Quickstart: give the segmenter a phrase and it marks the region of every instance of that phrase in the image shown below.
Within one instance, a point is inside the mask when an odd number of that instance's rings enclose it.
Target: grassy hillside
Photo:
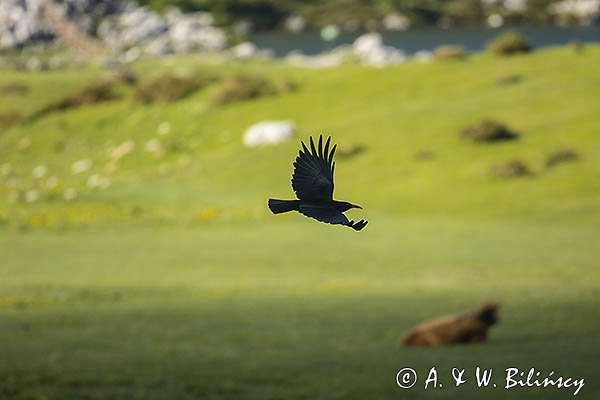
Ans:
[[[504,60],[481,54],[460,62],[411,63],[379,70],[352,65],[330,70],[297,69],[277,63],[221,63],[194,57],[133,65],[142,82],[167,70],[183,74],[199,70],[225,77],[244,71],[267,76],[274,84],[294,80],[298,90],[221,107],[210,100],[221,83],[217,81],[176,103],[145,105],[133,101],[133,86],[117,85],[121,99],[26,119],[43,107],[111,74],[91,67],[41,73],[1,71],[0,89],[21,84],[28,87],[0,96],[0,114],[15,110],[27,120],[0,130],[0,255],[0,399],[144,399],[378,399],[415,398],[563,399],[572,396],[572,389],[503,388],[503,368],[518,367],[586,379],[578,399],[598,398],[598,289],[600,282],[600,146],[597,117],[600,82],[600,47],[589,46],[580,55],[562,47]],[[366,207],[350,215],[371,220],[363,232],[320,224],[297,215],[273,217],[266,208],[267,197],[292,197],[289,179],[299,140],[320,132],[331,134],[341,149],[363,144],[365,152],[337,160],[335,195]],[[486,344],[438,349],[400,349],[399,336],[414,324],[436,315],[471,310],[490,298],[502,302],[501,321]],[[281,146],[250,149],[242,147],[243,130],[262,119],[290,119],[298,126],[297,138]],[[499,119],[521,135],[517,140],[491,144],[474,144],[459,138],[461,128],[485,118]],[[516,158],[533,170],[529,176],[503,180],[489,172],[492,165]],[[397,370],[410,366],[420,373],[419,385],[408,391],[399,390],[394,381]],[[499,388],[477,389],[472,376],[474,367],[494,368]],[[561,148],[572,148],[579,156],[576,161],[546,168],[547,156]],[[428,368],[437,365],[444,388],[425,391],[422,386]],[[452,367],[468,368],[469,383],[455,389],[450,373]],[[145,149],[153,138],[166,149],[161,156]],[[73,163],[90,159],[90,169],[74,174]],[[115,149],[125,143],[132,150],[116,160]],[[63,197],[69,188],[77,194],[69,201]],[[28,203],[30,190],[36,190],[39,198]],[[109,182],[102,188],[88,182]]]
[[[213,105],[209,98],[215,85],[179,102],[165,105],[137,105],[126,92],[124,99],[54,114],[3,131],[0,140],[2,159],[11,164],[13,172],[2,179],[0,209],[9,225],[29,224],[32,215],[47,216],[58,224],[88,224],[86,214],[103,214],[102,220],[122,219],[122,209],[137,208],[137,219],[185,221],[202,212],[221,218],[264,218],[266,196],[290,196],[291,162],[298,148],[299,140],[321,132],[332,135],[341,146],[365,145],[365,153],[338,162],[336,194],[340,198],[350,198],[367,207],[367,213],[428,214],[473,217],[505,217],[598,224],[599,176],[600,169],[596,117],[599,80],[594,67],[600,59],[600,49],[591,46],[584,54],[574,55],[565,49],[548,50],[531,56],[498,60],[488,56],[477,56],[467,62],[422,64],[412,63],[382,70],[351,66],[329,70],[299,70],[277,64],[201,65],[195,59],[136,66],[142,77],[162,69],[181,71],[203,68],[226,75],[241,70],[270,75],[274,81],[293,78],[299,85],[298,91],[222,107]],[[26,115],[52,101],[61,98],[103,75],[99,70],[85,69],[37,74],[6,72],[0,78],[0,86],[19,81],[31,88],[26,95],[1,97],[0,110],[14,110]],[[299,138],[279,147],[245,149],[240,141],[246,127],[263,119],[288,119],[296,122]],[[47,166],[47,176],[58,176],[60,189],[73,186],[81,196],[71,203],[48,199],[41,186],[41,201],[34,204],[8,204],[8,179],[20,192],[43,185],[31,176],[36,165]],[[522,134],[517,141],[491,145],[476,145],[459,140],[459,129],[484,118],[497,119]],[[506,181],[490,178],[490,165],[516,158],[526,162],[535,174],[532,178]],[[546,157],[552,152],[565,146],[581,153],[580,161],[548,170],[544,166]],[[111,187],[103,191],[86,189],[85,182],[93,174],[111,177]],[[129,139],[136,148],[117,163],[111,163],[110,150]],[[143,150],[152,138],[174,150],[159,158]],[[72,174],[71,165],[79,159],[90,159],[94,165],[82,174]],[[506,75],[518,75],[521,81],[504,86],[495,82]],[[157,134],[157,127],[165,121],[172,129],[164,136]],[[419,161],[416,152],[431,152],[431,160]],[[32,145],[19,151],[25,137]]]

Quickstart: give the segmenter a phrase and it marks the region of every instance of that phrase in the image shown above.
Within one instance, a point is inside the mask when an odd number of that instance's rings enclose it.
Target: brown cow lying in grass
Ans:
[[[496,303],[486,303],[476,311],[468,314],[446,316],[423,322],[407,333],[402,342],[406,346],[437,346],[464,343],[474,343],[486,341],[487,336],[487,332],[490,327],[498,322],[498,313],[499,305]]]

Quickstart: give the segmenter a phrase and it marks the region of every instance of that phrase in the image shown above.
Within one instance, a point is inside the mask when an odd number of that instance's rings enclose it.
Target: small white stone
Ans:
[[[419,50],[421,51],[417,51],[414,55],[415,60],[421,63],[426,63],[431,61],[433,57],[433,56],[432,52],[425,50]]]
[[[158,139],[154,138],[148,141],[145,145],[145,150],[155,155],[156,156],[163,156],[166,151],[165,147]]]
[[[165,135],[169,134],[171,130],[171,124],[165,120],[158,125],[157,130],[158,135],[164,136]]]
[[[33,203],[39,200],[39,194],[38,190],[34,189],[29,189],[25,194],[25,201],[28,203]]]
[[[83,159],[77,161],[73,163],[71,167],[71,171],[75,174],[77,174],[85,172],[89,170],[92,166],[92,161],[88,159]]]
[[[410,21],[405,15],[398,13],[392,13],[385,16],[383,20],[383,25],[386,30],[395,31],[402,31],[407,30],[410,26]]]
[[[257,49],[256,45],[250,42],[244,42],[232,47],[231,51],[234,57],[240,59],[245,59],[250,58],[256,55]]]
[[[272,145],[281,143],[292,138],[295,130],[293,123],[289,121],[263,121],[253,125],[246,130],[243,140],[244,144],[248,147],[254,147],[264,145]]]
[[[51,189],[55,188],[58,184],[58,178],[55,176],[51,176],[49,177],[48,177],[45,183],[46,188]]]
[[[501,27],[503,25],[504,21],[503,17],[499,14],[492,14],[487,18],[487,22],[490,27],[495,28]]]
[[[47,172],[47,167],[44,165],[37,165],[32,171],[32,176],[37,179],[39,179],[45,176]]]
[[[110,152],[110,156],[114,159],[116,160],[120,159],[134,150],[135,146],[135,142],[133,140],[129,139],[116,147]]]
[[[293,33],[298,33],[302,32],[305,28],[306,27],[306,23],[305,18],[299,15],[291,15],[285,20],[284,25],[285,29]]]

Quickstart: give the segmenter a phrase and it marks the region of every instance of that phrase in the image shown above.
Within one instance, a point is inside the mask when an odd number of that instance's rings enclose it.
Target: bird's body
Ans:
[[[333,179],[335,165],[333,161],[336,145],[329,152],[330,136],[323,147],[323,139],[320,135],[317,147],[311,136],[310,141],[310,152],[302,141],[303,150],[300,150],[299,154],[294,163],[295,168],[292,179],[292,186],[298,198],[297,200],[287,200],[269,199],[268,205],[271,211],[276,214],[292,211],[297,211],[304,215],[325,223],[345,225],[359,231],[369,223],[363,219],[357,222],[351,221],[342,213],[352,208],[362,208],[349,202],[333,200],[333,193],[334,186]]]

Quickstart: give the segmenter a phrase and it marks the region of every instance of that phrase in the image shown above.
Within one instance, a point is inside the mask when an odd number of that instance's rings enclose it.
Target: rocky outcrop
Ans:
[[[140,48],[142,52],[155,55],[196,51],[220,51],[227,47],[227,36],[225,31],[213,25],[213,16],[207,12],[183,13],[175,8],[163,15],[135,3],[110,0],[1,0],[0,4],[0,48],[12,48],[38,42],[48,42],[70,30],[58,30],[56,20],[68,21],[83,33],[97,37],[116,53],[124,52],[132,48]],[[51,8],[52,12],[47,12]]]
[[[381,35],[377,33],[367,33],[357,38],[352,45],[353,54],[362,62],[368,65],[379,67],[390,65],[399,64],[405,62],[407,58],[405,54],[400,50],[393,47],[384,45]]]
[[[185,14],[176,9],[171,10],[163,16],[144,7],[128,6],[122,13],[105,19],[98,28],[98,36],[114,50],[118,52],[134,47],[139,47],[146,53],[154,55],[162,55],[195,51],[220,51],[227,47],[227,34],[222,30],[213,26],[213,19],[210,13],[200,12]]]

